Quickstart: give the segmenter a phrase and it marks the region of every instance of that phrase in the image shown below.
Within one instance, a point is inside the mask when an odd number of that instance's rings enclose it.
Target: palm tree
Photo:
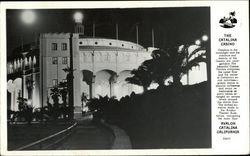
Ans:
[[[84,113],[84,109],[82,108],[86,107],[86,104],[88,100],[87,96],[83,91],[81,97],[82,109],[82,113]]]
[[[152,52],[152,59],[144,61],[142,65],[146,68],[151,76],[152,80],[157,83],[158,83],[160,87],[164,86],[165,84],[165,80],[168,78],[167,75],[168,70],[165,70],[169,68],[171,64],[170,60],[170,56],[169,53],[166,53],[168,52],[161,49],[160,49]]]
[[[66,114],[68,114],[67,109],[67,94],[68,96],[67,82],[60,82],[59,85],[59,92],[62,98],[63,103],[63,107],[60,108],[60,109],[63,114],[63,118],[66,118]]]
[[[142,65],[137,68],[139,69],[135,69],[131,71],[131,74],[134,76],[126,78],[125,81],[127,81],[129,83],[141,86],[143,87],[143,91],[145,92],[149,86],[151,84],[152,80],[151,76],[148,70],[145,65]]]
[[[22,97],[18,97],[17,100],[18,105],[18,109],[19,111],[23,111],[27,105],[28,99]]]
[[[59,92],[61,95],[63,103],[63,106],[66,107],[67,103],[67,97],[68,91],[67,86],[67,82],[60,82],[59,85]]]
[[[57,108],[58,108],[59,102],[59,98],[61,95],[59,90],[58,87],[55,87],[50,89],[51,91],[50,95],[52,98],[54,103],[54,107]]]
[[[66,80],[67,78],[67,87],[69,95],[69,118],[72,119],[73,119],[74,115],[74,104],[73,100],[74,102],[73,87],[73,81],[74,77],[73,75],[74,69],[72,69],[72,65],[71,67],[64,68],[63,71],[67,73]]]
[[[59,108],[59,97],[61,97],[60,91],[58,87],[57,86],[55,87],[50,89],[51,91],[50,95],[52,98],[54,103],[52,108],[51,109],[51,114],[54,119],[56,119],[60,116],[61,112],[61,110]]]
[[[27,104],[28,99],[27,101],[27,99],[22,97],[19,97],[17,98],[18,102],[18,110],[19,108],[18,116],[20,117],[24,117],[25,120],[30,124],[33,118],[33,107]]]
[[[188,50],[189,46],[190,45],[184,45],[181,49],[177,50],[178,49],[174,49],[169,53],[170,57],[169,62],[170,60],[170,65],[168,69],[167,68],[167,73],[166,77],[168,77],[172,76],[173,78],[173,85],[178,86],[182,85],[180,81],[183,75],[187,74],[188,71],[194,66],[199,66],[199,63],[208,61],[206,59],[206,54],[204,53],[198,54],[199,51],[205,50],[204,47],[199,47],[194,50],[189,54]]]

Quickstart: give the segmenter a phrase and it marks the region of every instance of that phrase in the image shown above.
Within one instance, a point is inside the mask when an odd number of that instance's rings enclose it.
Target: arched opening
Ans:
[[[89,98],[92,98],[93,96],[93,88],[94,76],[92,71],[86,70],[82,70],[82,81],[80,85],[81,95],[83,94]]]
[[[22,79],[21,78],[17,78],[13,81],[14,80],[8,80],[7,85],[7,89],[8,95],[7,93],[8,102],[7,100],[8,105],[8,109],[12,110],[13,111],[18,111],[18,104],[17,100],[19,96],[21,96],[22,83]]]
[[[114,91],[114,87],[117,80],[117,75],[114,71],[110,70],[100,70],[102,71],[98,71],[95,76],[95,97],[102,96],[106,96],[106,95],[110,97],[113,96],[115,96]]]
[[[13,83],[13,80],[9,80],[7,83],[7,109],[10,110],[11,110],[11,108],[13,100],[12,94],[13,94],[15,87]]]
[[[128,70],[126,70],[121,72],[120,71],[119,76],[117,80],[117,83],[115,92],[118,99],[119,99],[124,96],[129,95],[130,95],[133,90],[133,85],[126,82],[125,80],[126,78],[131,76],[130,71]]]
[[[118,77],[117,80],[117,84],[115,90],[116,95],[118,99],[127,95],[129,95],[133,92],[137,93],[141,93],[143,91],[142,87],[135,85],[129,83],[124,80],[128,77],[131,77],[132,76],[130,72],[132,71],[128,70],[125,70],[120,72]]]

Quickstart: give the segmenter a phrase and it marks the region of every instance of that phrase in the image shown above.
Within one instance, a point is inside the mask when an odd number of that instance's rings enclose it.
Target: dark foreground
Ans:
[[[110,130],[106,128],[99,124],[88,121],[78,121],[77,126],[73,129],[71,134],[63,139],[59,143],[57,140],[53,140],[52,145],[54,141],[56,144],[52,146],[51,150],[69,150],[100,149],[109,149],[113,145],[114,137]],[[26,125],[28,124],[16,125],[8,125],[8,150],[15,150],[21,147],[31,143],[49,136],[65,129],[72,125],[72,123],[65,124],[61,123],[61,124],[57,123],[49,124],[34,124]],[[38,145],[38,147],[32,148],[32,150],[40,150]]]
[[[8,125],[8,129],[7,133],[8,135],[7,140],[8,138],[8,150],[14,150],[21,147],[36,141],[41,139],[58,132],[70,126],[73,123],[52,123],[40,124],[42,123],[28,124],[25,123],[21,124],[14,124]]]
[[[121,123],[121,126],[126,130],[130,137],[132,142],[133,148],[197,148],[207,148],[211,147],[211,108],[209,87],[207,83],[203,83],[191,86],[185,86],[179,89],[167,87],[149,92],[136,99],[137,105],[133,110],[136,112],[131,113],[125,122]]]
[[[78,124],[78,125],[72,134],[59,144],[57,149],[55,150],[78,150],[97,149],[110,149],[113,143],[114,139],[114,137],[110,131],[101,125],[97,124],[92,123],[94,122],[79,121]]]
[[[211,148],[211,114],[210,91],[210,85],[206,82],[194,85],[177,87],[171,86],[166,86],[152,90],[149,90],[142,94],[132,94],[116,102],[110,102],[104,108],[104,117],[106,121],[119,126],[126,131],[130,138],[134,149],[175,148]]]

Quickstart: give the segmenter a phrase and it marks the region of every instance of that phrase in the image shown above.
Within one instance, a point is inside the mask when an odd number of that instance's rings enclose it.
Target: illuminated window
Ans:
[[[67,43],[62,43],[61,47],[62,51],[68,50],[67,49]]]
[[[67,59],[68,61],[67,57],[62,57],[62,64],[67,64]]]
[[[51,50],[55,51],[56,49],[57,51],[57,43],[52,43],[51,48]]]
[[[57,87],[58,83],[58,80],[57,79],[53,79],[52,82],[53,87]]]
[[[58,64],[58,58],[57,57],[53,57],[52,60],[52,64]]]

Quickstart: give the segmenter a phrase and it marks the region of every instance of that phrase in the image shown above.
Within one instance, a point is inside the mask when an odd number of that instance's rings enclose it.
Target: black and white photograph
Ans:
[[[173,7],[121,8],[87,8],[79,5],[79,8],[37,9],[38,8],[18,9],[7,8],[6,13],[6,59],[7,101],[4,105],[7,112],[7,151],[75,150],[160,149],[208,149],[212,147],[211,128],[211,100],[210,7]]]

